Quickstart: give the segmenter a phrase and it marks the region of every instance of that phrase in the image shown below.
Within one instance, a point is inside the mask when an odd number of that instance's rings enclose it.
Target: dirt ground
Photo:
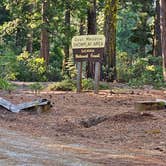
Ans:
[[[99,165],[132,166],[138,165],[155,166],[166,165],[166,110],[150,111],[143,114],[135,109],[134,105],[136,101],[145,101],[159,99],[166,99],[166,91],[162,90],[142,89],[127,89],[121,88],[114,92],[112,91],[101,91],[97,96],[91,92],[76,93],[72,92],[48,92],[44,91],[36,96],[36,95],[24,88],[17,90],[10,95],[6,92],[0,91],[0,96],[14,103],[20,104],[19,103],[27,101],[31,101],[40,97],[46,98],[52,102],[52,108],[44,113],[40,113],[29,111],[25,111],[18,113],[12,113],[0,107],[0,126],[4,128],[24,133],[38,137],[48,137],[54,141],[59,141],[79,146],[79,148],[74,149],[75,156],[82,159]],[[71,150],[69,146],[65,149]]]

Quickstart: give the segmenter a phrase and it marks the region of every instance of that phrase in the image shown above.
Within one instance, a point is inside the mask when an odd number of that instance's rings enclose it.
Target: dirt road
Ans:
[[[84,93],[78,94],[71,92],[66,93],[58,92],[44,92],[39,95],[43,98],[51,99],[53,106],[50,111],[41,114],[30,112],[21,112],[18,114],[11,113],[0,107],[0,165],[15,166],[81,166],[166,166],[166,119],[166,114],[165,110],[155,111],[150,112],[144,116],[134,109],[134,105],[135,101],[143,100],[143,101],[159,99],[166,99],[166,94],[164,91],[154,90],[128,90],[130,91],[112,93],[103,91],[98,96],[91,93]],[[11,94],[0,92],[0,96],[16,104],[27,101],[30,101],[38,97],[32,93],[25,91],[24,93],[22,90]],[[87,122],[92,122],[90,126],[87,126]],[[96,118],[101,123],[95,123]]]
[[[82,160],[76,157],[71,153],[68,153],[68,151],[63,149],[71,148],[75,146],[74,145],[70,145],[52,142],[49,138],[29,137],[29,136],[22,133],[9,130],[2,128],[0,128],[0,165],[3,166],[24,166],[22,165],[30,166],[34,166],[32,165],[39,166],[70,166],[87,166],[91,165],[93,166],[94,164]]]
[[[154,165],[163,166],[165,165],[164,161],[160,160],[161,159],[154,157],[161,155],[161,153],[153,151],[144,150],[144,151],[133,149],[132,150],[121,148],[123,149],[96,149],[88,147],[78,144],[65,144],[60,142],[56,142],[50,139],[45,137],[39,138],[41,137],[31,137],[22,133],[9,130],[0,127],[0,165],[3,166],[45,166],[88,166],[107,165],[118,166],[122,165],[124,166],[135,165],[133,166],[140,165],[149,165],[153,166]],[[106,162],[103,165],[102,162]]]

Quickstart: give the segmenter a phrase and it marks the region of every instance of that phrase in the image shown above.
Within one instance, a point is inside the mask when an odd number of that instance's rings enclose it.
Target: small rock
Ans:
[[[160,147],[155,147],[154,150],[156,150],[161,152],[165,151]]]

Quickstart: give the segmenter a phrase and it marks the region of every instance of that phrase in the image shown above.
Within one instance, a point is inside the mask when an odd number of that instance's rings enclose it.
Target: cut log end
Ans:
[[[159,101],[139,101],[135,103],[135,109],[138,111],[152,111],[165,109],[165,102]]]

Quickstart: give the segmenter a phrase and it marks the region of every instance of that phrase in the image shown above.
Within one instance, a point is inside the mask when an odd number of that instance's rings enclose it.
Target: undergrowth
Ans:
[[[9,93],[10,93],[15,89],[14,85],[5,79],[0,78],[0,89],[8,92]]]
[[[76,86],[76,81],[74,80],[69,79],[67,80],[62,80],[64,81],[54,83],[49,86],[49,89],[55,91],[53,90],[66,91],[75,91],[77,87]],[[83,79],[82,82],[82,90],[93,90],[94,88],[94,81],[91,79]],[[109,85],[106,83],[100,83],[99,85],[99,89],[102,90],[104,90],[109,89]]]

